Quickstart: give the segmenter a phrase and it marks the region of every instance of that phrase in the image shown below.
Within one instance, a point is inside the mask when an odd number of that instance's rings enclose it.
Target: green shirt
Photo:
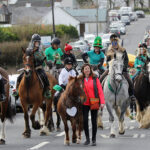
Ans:
[[[98,65],[100,63],[101,59],[104,59],[105,57],[104,53],[102,52],[99,53],[101,54],[97,54],[93,51],[95,50],[92,50],[87,52],[89,59],[91,65]],[[103,66],[102,65],[101,69],[105,68]]]
[[[45,55],[43,51],[35,51],[34,53],[34,57],[35,63],[34,61],[35,67],[42,65],[43,67],[44,65],[44,63]]]
[[[61,58],[63,54],[62,50],[60,48],[56,49],[56,50],[51,47],[50,47],[45,50],[45,54],[48,62],[50,59],[53,63],[56,59],[56,64],[62,64]]]

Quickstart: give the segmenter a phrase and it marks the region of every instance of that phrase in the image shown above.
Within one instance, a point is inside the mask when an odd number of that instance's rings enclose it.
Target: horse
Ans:
[[[44,120],[44,124],[40,132],[41,135],[49,135],[48,124],[48,120],[49,122],[50,118],[52,111],[51,112],[52,106],[52,98],[46,99],[43,95],[43,89],[39,80],[38,76],[36,72],[36,68],[34,66],[34,52],[30,52],[23,49],[22,48],[23,54],[24,73],[24,74],[19,86],[18,91],[19,89],[19,94],[24,114],[25,126],[25,131],[23,132],[23,136],[26,138],[30,138],[31,134],[31,130],[29,124],[28,107],[29,105],[33,105],[32,111],[30,115],[30,119],[32,123],[32,127],[35,129],[40,129],[41,127],[39,121],[35,121],[35,114],[38,108],[43,106],[43,102],[45,101],[46,105],[45,112],[44,116],[45,116]],[[54,92],[52,89],[52,87],[56,84],[54,78],[49,74],[47,74],[50,84],[50,88],[52,92],[52,95],[53,97]]]
[[[140,125],[140,128],[149,128],[150,126],[150,91],[149,93],[150,89],[150,62],[146,62],[143,68],[142,69],[141,73],[135,78],[134,85],[134,90],[137,101],[137,106],[136,104],[137,108],[137,113],[136,118]]]
[[[82,105],[86,98],[85,91],[84,93],[83,81],[81,76],[77,76],[79,77],[70,77],[65,91],[62,93],[57,105],[58,112],[60,115],[64,124],[65,136],[66,134],[64,144],[66,145],[70,145],[69,134],[69,128],[67,122],[69,120],[71,122],[73,134],[72,137],[72,143],[76,143],[79,144],[81,140],[81,132],[83,128],[83,122],[82,109]],[[78,136],[77,138],[76,131],[77,129],[78,131]],[[73,114],[70,114],[71,113]]]
[[[109,73],[105,81],[103,91],[104,89],[104,93],[106,104],[107,110],[109,114],[109,120],[111,124],[110,135],[111,138],[115,138],[116,136],[115,125],[115,121],[113,111],[115,111],[119,121],[119,134],[123,134],[125,133],[124,124],[124,115],[130,103],[129,95],[128,90],[129,86],[126,80],[123,75],[123,59],[121,55],[121,58],[116,58],[112,60],[111,65],[109,65]]]
[[[1,128],[2,126],[0,133],[0,145],[3,144],[5,144],[5,123],[6,119],[9,119],[10,122],[13,123],[13,119],[16,113],[15,112],[15,107],[14,109],[11,105],[11,100],[9,94],[9,78],[7,73],[5,69],[4,71],[4,69],[0,67],[0,73],[6,82],[4,88],[5,86],[6,98],[5,102],[0,103],[0,113],[1,125],[2,123]]]

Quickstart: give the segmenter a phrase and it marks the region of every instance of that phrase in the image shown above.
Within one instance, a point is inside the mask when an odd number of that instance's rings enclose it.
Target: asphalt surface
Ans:
[[[89,149],[100,150],[98,149],[105,150],[149,150],[150,148],[150,130],[148,129],[139,129],[139,126],[137,122],[126,117],[125,120],[126,131],[124,135],[118,135],[118,133],[116,139],[109,138],[110,126],[109,122],[108,121],[108,114],[106,110],[106,108],[103,116],[104,130],[98,129],[97,136],[97,145],[96,147],[88,146],[84,146],[83,143],[85,140],[84,131],[82,134],[82,140],[81,144],[72,144],[72,142],[70,146],[64,146],[64,134],[63,125],[61,122],[61,129],[63,129],[59,132],[53,131],[55,132],[51,132],[49,136],[40,136],[39,134],[39,130],[36,130],[32,129],[32,134],[30,139],[27,139],[23,138],[22,134],[24,130],[24,118],[22,113],[17,114],[13,124],[10,124],[7,120],[6,127],[6,144],[4,145],[0,145],[0,150],[38,150],[36,149],[43,150],[67,150],[65,149],[74,150],[85,150]],[[135,50],[136,49],[138,44],[143,38],[146,27],[150,24],[150,16],[148,16],[144,19],[140,19],[136,22],[132,22],[131,26],[127,26],[127,35],[121,37],[124,39],[124,47],[126,48],[128,52],[134,54]],[[90,134],[91,132],[91,122],[89,125],[90,129]],[[56,119],[55,112],[54,114],[54,119]],[[72,133],[70,127],[70,134]],[[117,127],[117,121],[116,123],[116,129]]]

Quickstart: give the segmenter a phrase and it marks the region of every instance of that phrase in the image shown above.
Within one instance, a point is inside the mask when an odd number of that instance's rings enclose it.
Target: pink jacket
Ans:
[[[90,103],[89,98],[95,98],[94,87],[93,82],[93,78],[91,77],[89,77],[87,82],[86,78],[84,78],[84,90],[87,97],[87,99],[85,103],[84,101],[84,105],[88,105],[89,107]],[[101,105],[102,104],[105,104],[105,101],[103,92],[101,84],[98,78],[97,77],[96,81],[98,92],[100,100]]]

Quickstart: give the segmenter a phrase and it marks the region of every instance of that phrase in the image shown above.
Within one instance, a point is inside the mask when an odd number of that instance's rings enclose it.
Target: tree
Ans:
[[[126,4],[126,6],[129,6],[130,4],[130,0],[124,0]]]
[[[77,2],[81,5],[85,5],[83,4],[91,2],[92,4],[93,0],[77,0]]]
[[[144,0],[140,0],[139,3],[141,6],[142,9],[144,6]]]

